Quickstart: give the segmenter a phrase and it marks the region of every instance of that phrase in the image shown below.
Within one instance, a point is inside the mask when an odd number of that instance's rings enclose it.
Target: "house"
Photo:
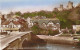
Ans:
[[[29,28],[33,26],[33,24],[30,17],[27,18],[28,28]]]
[[[49,28],[53,30],[56,29],[60,30],[60,23],[59,19],[55,18],[47,18],[43,19],[31,19],[31,20],[33,24],[37,22],[40,28],[45,29],[43,28],[48,29]]]
[[[4,32],[11,31],[9,32],[15,31],[19,31],[19,30],[21,26],[19,22],[15,21],[6,21],[2,23],[1,26],[1,27],[4,29],[0,31]]]
[[[80,25],[74,25],[72,26],[74,31],[75,31],[75,33],[79,31],[80,31]]]
[[[47,24],[47,27],[52,29],[53,30],[57,30],[58,29],[59,31],[60,27],[60,24],[59,23],[55,23],[51,21]]]
[[[43,29],[47,29],[47,24],[46,23],[42,23],[42,27]]]
[[[5,19],[3,15],[0,14],[0,32],[7,32],[12,31],[10,32],[15,31],[19,31],[19,30],[21,26],[21,24],[16,20],[12,18],[10,19]]]

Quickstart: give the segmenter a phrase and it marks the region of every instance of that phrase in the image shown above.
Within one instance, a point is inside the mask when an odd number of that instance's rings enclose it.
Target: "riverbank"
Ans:
[[[58,44],[62,44],[71,45],[75,45],[76,43],[74,41],[73,37],[65,37],[57,36],[53,36],[41,35],[37,35],[39,38],[45,40],[43,41],[47,41],[47,43]]]
[[[55,49],[55,46],[58,46],[58,47],[56,47],[56,48],[61,48],[61,50],[63,49],[64,50],[64,45],[66,50],[68,49],[68,50],[74,50],[76,49],[79,50],[80,48],[75,46],[74,40],[73,37],[49,36],[48,35],[35,35],[35,34],[30,34],[30,36],[29,36],[29,40],[25,40],[22,45],[23,46],[23,48],[28,48],[28,50],[31,48],[32,50],[35,50],[35,49],[38,50],[38,49],[44,50],[44,49],[47,50],[48,49],[49,50],[50,47],[50,50]],[[63,46],[62,48],[61,46]],[[68,48],[66,48],[67,46]],[[39,48],[39,47],[41,47]],[[48,48],[47,47],[48,47]],[[42,49],[41,48],[42,48]]]
[[[67,37],[63,36],[54,36],[42,35],[36,35],[32,33],[30,35],[30,41],[40,43],[44,43],[42,42],[47,43],[58,44],[71,45],[76,45],[77,44],[77,40],[74,40],[74,38],[70,36]]]

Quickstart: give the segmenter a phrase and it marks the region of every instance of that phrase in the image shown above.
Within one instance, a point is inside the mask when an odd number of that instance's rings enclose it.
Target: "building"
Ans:
[[[42,23],[42,28],[47,29],[47,24],[46,23]]]
[[[73,7],[73,2],[69,1],[67,7],[67,9],[72,9]]]
[[[64,10],[63,5],[64,4],[60,4],[60,7],[58,9],[59,11],[63,11]]]
[[[63,4],[62,5],[61,3],[59,8],[54,8],[54,11],[60,11],[72,9],[75,8],[73,6],[73,2],[69,1],[67,7],[65,8],[64,9]],[[79,7],[80,7],[79,3],[78,6]]]
[[[45,29],[43,28],[48,29],[49,28],[53,30],[56,29],[60,30],[60,23],[59,19],[55,18],[48,18],[44,19],[31,19],[31,20],[34,26],[35,23],[38,23],[39,27]]]
[[[27,18],[28,28],[29,28],[33,26],[33,24],[30,17]]]
[[[7,32],[11,31],[9,32],[15,31],[19,31],[19,30],[21,26],[21,24],[17,21],[17,17],[16,19],[14,18],[9,19],[5,19],[3,15],[0,14],[0,32]]]
[[[2,23],[1,26],[3,29],[0,31],[5,32],[11,31],[9,32],[18,31],[18,33],[21,26],[19,22],[15,21],[6,21]]]
[[[73,25],[73,30],[77,31],[75,32],[80,31],[80,25]]]

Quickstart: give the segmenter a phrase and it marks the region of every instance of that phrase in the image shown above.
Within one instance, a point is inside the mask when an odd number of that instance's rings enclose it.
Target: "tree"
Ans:
[[[39,34],[40,33],[40,29],[37,23],[30,29],[32,30],[34,34]]]
[[[20,12],[15,12],[15,15],[20,16],[21,16],[21,12],[19,11]]]

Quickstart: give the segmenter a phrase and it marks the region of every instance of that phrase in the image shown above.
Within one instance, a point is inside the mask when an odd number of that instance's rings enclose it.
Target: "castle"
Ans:
[[[73,7],[73,2],[69,1],[67,7],[68,9],[72,9]]]
[[[64,10],[63,5],[64,4],[60,4],[60,7],[57,9],[60,11]]]
[[[69,1],[66,9],[68,10],[71,9],[75,8],[73,6],[73,2]],[[61,11],[65,10],[64,6],[63,8],[63,3],[62,5],[61,3],[59,8],[54,8],[54,12],[56,10]],[[80,7],[80,4],[79,5]]]

